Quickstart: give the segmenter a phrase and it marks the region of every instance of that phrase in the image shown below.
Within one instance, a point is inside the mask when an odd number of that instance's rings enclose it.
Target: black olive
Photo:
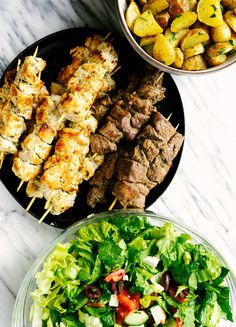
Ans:
[[[96,299],[100,297],[102,292],[101,291],[100,289],[95,286],[91,285],[89,285],[85,287],[85,293],[87,297],[92,299]]]
[[[163,273],[160,283],[164,288],[164,291],[169,292],[167,291],[171,288],[172,284],[172,279],[171,272],[167,271]]]

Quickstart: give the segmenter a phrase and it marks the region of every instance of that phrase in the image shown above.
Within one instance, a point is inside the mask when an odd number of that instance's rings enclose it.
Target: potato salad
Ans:
[[[236,0],[136,0],[132,0],[129,4],[126,13],[126,22],[128,27],[133,34],[138,37],[140,46],[150,55],[158,61],[166,65],[179,69],[193,71],[204,70],[210,67],[216,66],[225,62],[228,55],[236,50]]]

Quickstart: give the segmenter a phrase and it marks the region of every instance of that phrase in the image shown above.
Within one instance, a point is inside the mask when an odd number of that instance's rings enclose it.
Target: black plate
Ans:
[[[73,28],[60,31],[43,38],[27,48],[17,56],[7,68],[6,71],[10,70],[16,67],[18,59],[33,54],[37,46],[39,47],[38,56],[46,60],[47,64],[45,71],[42,74],[42,78],[48,87],[51,81],[56,81],[59,70],[71,62],[71,58],[69,54],[70,49],[80,44],[83,44],[86,36],[98,33],[103,37],[108,33],[91,28]],[[93,213],[103,211],[108,209],[108,204],[100,205],[93,209],[86,205],[86,196],[88,188],[88,183],[83,183],[80,188],[74,207],[59,216],[54,216],[50,214],[45,218],[44,222],[60,228],[65,228],[86,216]],[[166,98],[161,102],[159,110],[167,117],[171,112],[172,115],[170,120],[175,127],[179,123],[178,131],[184,135],[185,130],[183,106],[178,90],[172,78],[169,74],[165,74],[164,79],[164,85],[166,88]],[[145,62],[134,52],[132,48],[126,40],[112,34],[108,39],[113,39],[113,44],[118,52],[122,69],[114,75],[119,87],[126,79],[129,73],[139,67]],[[17,194],[16,190],[20,181],[13,173],[11,169],[12,163],[12,155],[7,155],[5,159],[0,173],[0,177],[4,185],[21,206],[26,208],[30,200],[27,196],[25,191],[26,183]],[[177,170],[180,161],[182,150],[181,149],[174,161],[173,165],[163,183],[152,190],[147,197],[146,202],[146,208],[155,202],[165,191],[172,180]],[[42,216],[45,211],[44,206],[46,200],[37,199],[34,203],[29,212],[38,219]],[[0,85],[3,85],[4,73],[0,81]],[[112,196],[109,202],[112,203]]]

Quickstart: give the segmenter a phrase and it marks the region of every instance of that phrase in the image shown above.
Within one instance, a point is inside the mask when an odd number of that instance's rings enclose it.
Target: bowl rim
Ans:
[[[235,273],[216,247],[204,236],[202,234],[179,219],[171,217],[171,218],[161,214],[148,210],[123,209],[119,210],[106,211],[90,215],[72,225],[60,233],[60,235],[55,238],[43,248],[30,267],[21,285],[16,298],[12,316],[12,327],[20,327],[25,326],[25,315],[24,315],[30,287],[35,281],[35,274],[48,256],[59,242],[65,242],[71,238],[82,227],[92,223],[98,223],[106,219],[115,219],[116,216],[126,215],[127,216],[131,215],[146,216],[152,224],[156,221],[158,226],[162,226],[164,223],[169,222],[173,224],[174,228],[182,233],[189,233],[193,242],[203,244],[206,248],[214,253],[223,265],[229,269],[229,274],[227,275],[225,280],[230,290],[230,299],[234,320],[236,320],[236,302],[233,300],[236,295],[236,278]]]
[[[124,13],[122,9],[122,4],[123,2],[127,2],[127,0],[115,0],[115,2],[116,12],[121,26],[125,36],[135,51],[145,60],[150,64],[155,67],[160,69],[165,72],[170,73],[177,75],[193,75],[197,74],[198,75],[216,72],[225,68],[235,63],[236,61],[236,52],[234,56],[235,57],[228,57],[226,61],[224,63],[217,66],[206,68],[208,69],[195,71],[184,70],[168,66],[158,61],[151,56],[144,50],[142,48],[137,42],[133,36],[126,23]]]

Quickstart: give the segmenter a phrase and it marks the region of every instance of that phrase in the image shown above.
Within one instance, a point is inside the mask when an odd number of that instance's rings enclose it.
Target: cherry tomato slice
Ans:
[[[126,273],[124,269],[121,269],[114,271],[108,275],[105,279],[106,282],[118,282],[123,279],[123,278]]]

